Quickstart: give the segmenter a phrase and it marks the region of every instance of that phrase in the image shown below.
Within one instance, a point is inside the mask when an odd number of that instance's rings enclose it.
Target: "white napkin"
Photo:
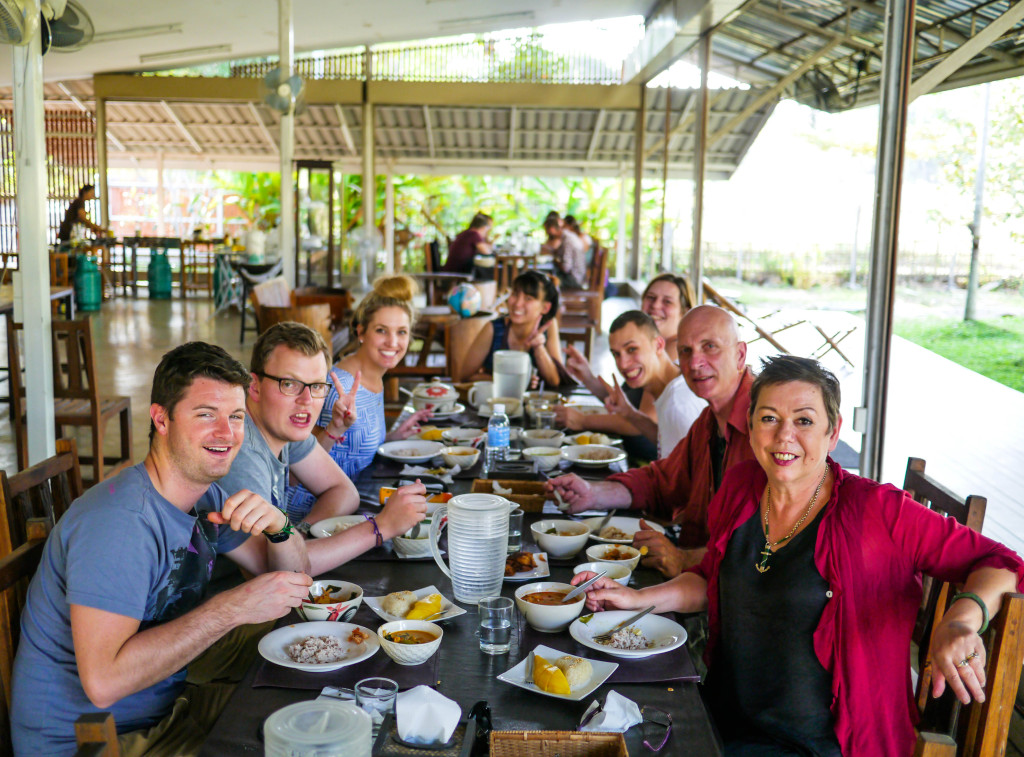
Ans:
[[[590,721],[586,722],[591,713],[601,706],[597,700],[593,701],[581,719],[580,731],[611,732],[624,732],[643,721],[638,704],[611,689],[607,695],[603,709],[595,715]]]
[[[414,476],[412,477],[427,475],[434,476],[435,474],[428,472],[431,470],[423,466],[413,465],[406,464],[399,473],[400,476]],[[457,465],[447,470],[449,471],[446,474],[436,477],[443,482],[449,485],[453,483],[452,477],[461,471],[461,467]]]
[[[414,744],[444,744],[450,739],[462,716],[462,711],[457,703],[425,685],[420,685],[397,695],[396,718],[399,737],[404,741]]]

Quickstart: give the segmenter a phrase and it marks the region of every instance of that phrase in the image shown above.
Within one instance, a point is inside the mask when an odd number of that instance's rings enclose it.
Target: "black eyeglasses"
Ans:
[[[646,705],[640,709],[643,720],[641,725],[644,738],[643,745],[652,751],[659,752],[666,744],[672,731],[672,718],[669,712],[653,706]],[[655,746],[650,742],[649,727],[653,728],[656,739],[659,729],[664,728],[664,734],[659,744]]]
[[[310,391],[310,396],[315,399],[321,399],[326,397],[329,391],[331,385],[323,382],[307,383],[291,378],[283,378],[260,372],[255,375],[278,382],[281,393],[287,396],[298,396],[308,387]]]

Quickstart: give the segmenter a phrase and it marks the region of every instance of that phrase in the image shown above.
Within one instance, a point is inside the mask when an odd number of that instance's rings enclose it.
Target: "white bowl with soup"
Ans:
[[[559,449],[551,446],[536,446],[532,447],[528,447],[522,450],[523,456],[529,460],[536,461],[539,469],[543,471],[550,471],[557,467],[561,459],[561,453]]]
[[[326,621],[349,622],[363,601],[363,590],[359,585],[341,580],[329,579],[314,581],[310,588],[310,597],[319,594],[312,602],[308,599],[301,604],[297,611],[306,621]]]
[[[641,555],[640,551],[631,546],[618,544],[598,544],[590,547],[586,550],[586,555],[591,561],[621,565],[628,567],[631,571],[635,570],[639,562]]]
[[[517,589],[514,595],[517,608],[534,630],[547,633],[556,633],[565,630],[582,611],[584,607],[585,591],[567,604],[561,604],[563,597],[575,588],[571,584],[556,582],[537,582],[524,585]]]
[[[534,540],[550,558],[559,559],[573,557],[582,549],[589,539],[590,531],[586,524],[576,521],[568,520],[546,519],[531,523],[531,530]]]
[[[480,450],[473,447],[465,446],[450,446],[442,449],[441,453],[447,467],[453,467],[457,464],[461,469],[465,470],[475,465],[480,456]]]
[[[439,648],[443,635],[441,627],[435,623],[419,620],[400,620],[383,624],[378,629],[378,638],[381,647],[390,658],[400,665],[407,666],[419,665],[428,660]]]
[[[563,432],[556,429],[526,429],[521,433],[521,438],[524,443],[530,446],[544,446],[559,449],[561,446],[565,437]]]

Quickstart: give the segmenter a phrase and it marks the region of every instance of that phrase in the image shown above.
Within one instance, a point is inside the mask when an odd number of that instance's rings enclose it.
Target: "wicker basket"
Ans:
[[[497,480],[496,483],[503,488],[512,490],[512,495],[500,495],[515,503],[526,512],[541,512],[545,501],[548,499],[544,491],[544,486],[543,482],[524,480]],[[488,479],[474,479],[471,492],[480,493],[494,493],[493,485],[496,480]]]
[[[490,738],[490,757],[575,757],[629,757],[625,742],[621,733],[562,731],[492,731]]]

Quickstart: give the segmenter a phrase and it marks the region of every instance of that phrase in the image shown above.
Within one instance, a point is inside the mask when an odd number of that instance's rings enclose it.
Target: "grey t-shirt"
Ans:
[[[21,623],[22,633],[14,667],[11,721],[16,756],[75,754],[74,722],[80,715],[100,711],[89,702],[79,679],[70,622],[70,606],[75,603],[140,620],[140,630],[177,618],[201,604],[217,554],[233,550],[244,542],[247,535],[207,522],[206,513],[221,510],[226,494],[213,484],[188,514],[181,511],[157,492],[142,462],[97,485],[80,497],[60,520],[47,540],[39,568],[30,585]],[[166,715],[184,684],[186,659],[181,670],[164,680],[124,698],[107,709],[113,713],[119,733],[151,726]]]
[[[318,442],[312,434],[303,441],[287,443],[282,450],[280,457],[274,456],[261,432],[249,415],[246,415],[244,440],[229,472],[218,483],[230,496],[243,489],[247,489],[259,495],[278,508],[286,510],[286,492],[289,465],[301,461],[312,452]],[[301,516],[295,519],[290,511],[288,516],[295,524],[302,520]]]

